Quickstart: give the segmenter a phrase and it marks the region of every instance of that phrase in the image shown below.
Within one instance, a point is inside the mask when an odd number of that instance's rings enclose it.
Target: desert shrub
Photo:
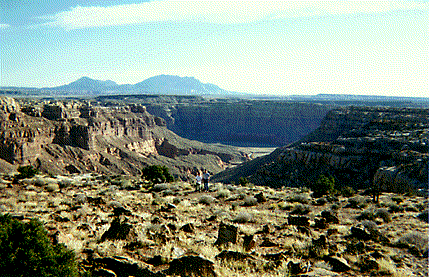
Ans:
[[[308,205],[304,205],[299,203],[300,204],[295,205],[290,213],[293,214],[304,215],[309,213],[310,211],[310,207]]]
[[[246,196],[243,200],[243,206],[254,206],[258,204],[258,202],[256,198],[252,196]]]
[[[217,192],[217,198],[226,198],[230,196],[231,194],[231,192],[227,189],[219,189]]]
[[[368,210],[364,210],[357,218],[359,220],[374,220],[375,218],[374,210],[372,209],[366,209]]]
[[[33,177],[38,173],[38,169],[32,166],[32,165],[29,165],[25,166],[19,166],[17,169],[17,171],[20,173],[16,175],[15,178],[18,179],[32,178]]]
[[[243,186],[244,186],[249,183],[246,177],[240,177],[237,184]]]
[[[375,211],[375,214],[374,214],[376,218],[380,218],[386,223],[391,222],[391,218],[390,214],[387,209],[380,208]]]
[[[278,208],[282,210],[285,210],[290,211],[293,207],[294,206],[290,204],[286,204],[288,203],[281,201],[283,202],[279,202],[278,204]]]
[[[293,194],[293,195],[289,197],[288,201],[292,202],[296,202],[304,204],[308,204],[310,200],[308,195],[304,194]]]
[[[47,235],[47,232],[40,221],[34,219],[27,223],[22,222],[12,218],[8,215],[0,215],[0,275],[5,277],[18,276],[36,276],[40,277],[49,276],[78,276],[78,270],[74,252],[67,250],[63,244],[53,245]]]
[[[173,182],[174,180],[173,176],[170,174],[168,169],[166,166],[156,165],[152,165],[145,167],[142,171],[142,176],[144,179],[149,181],[155,184],[160,183],[169,182]]]
[[[212,196],[208,195],[202,195],[199,199],[199,203],[209,205],[215,201],[215,200]]]
[[[399,205],[393,203],[389,203],[387,206],[389,207],[389,212],[395,213],[398,212],[404,212],[405,208]]]
[[[379,231],[377,225],[374,221],[368,220],[364,220],[363,222],[362,220],[362,224],[372,235],[376,234],[375,235],[379,234]]]
[[[328,177],[324,175],[320,175],[316,181],[316,182],[312,184],[311,188],[313,191],[313,196],[316,197],[320,197],[324,195],[331,194],[335,193],[335,181],[333,177],[331,176]]]
[[[423,252],[427,251],[428,247],[428,238],[427,236],[417,232],[413,232],[405,235],[401,237],[398,241],[398,243],[407,245],[408,247],[415,246],[419,251]]]
[[[251,214],[247,212],[240,212],[232,221],[236,223],[245,223],[251,221],[253,217],[252,214]]]
[[[349,186],[347,186],[343,187],[340,191],[341,195],[344,197],[350,197],[354,196],[356,192],[353,188]]]
[[[365,200],[364,197],[360,196],[355,196],[357,197],[350,198],[348,199],[348,203],[346,207],[357,208],[362,208],[366,206]]]

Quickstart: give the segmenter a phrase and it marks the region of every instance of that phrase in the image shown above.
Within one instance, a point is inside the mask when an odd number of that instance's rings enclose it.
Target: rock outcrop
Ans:
[[[180,138],[172,132],[166,129],[165,121],[148,113],[145,107],[140,105],[104,106],[96,102],[72,100],[38,102],[29,100],[20,100],[21,105],[15,99],[3,97],[0,100],[0,158],[12,165],[29,164],[35,165],[42,170],[53,174],[64,173],[94,172],[124,174],[138,174],[143,167],[148,164],[160,164],[167,165],[176,176],[184,177],[190,173],[205,168],[213,172],[217,172],[225,168],[231,163],[238,163],[247,159],[246,155],[227,147],[221,148]]]
[[[233,181],[241,177],[246,177],[252,182],[263,185],[269,185],[274,187],[289,186],[310,186],[321,174],[333,176],[338,184],[350,186],[356,188],[367,188],[375,184],[388,191],[406,191],[410,189],[427,187],[427,182],[429,139],[429,122],[428,117],[429,109],[409,109],[362,107],[348,107],[333,110],[328,113],[322,122],[321,126],[302,140],[290,145],[278,149],[268,156],[251,161],[236,168],[221,173],[214,177],[216,180]]]

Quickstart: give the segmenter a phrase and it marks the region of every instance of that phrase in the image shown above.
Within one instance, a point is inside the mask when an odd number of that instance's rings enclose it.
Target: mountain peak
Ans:
[[[194,77],[182,77],[175,75],[170,75],[162,74],[160,75],[154,76],[147,79],[134,85],[117,85],[114,81],[106,80],[107,81],[96,80],[86,76],[84,76],[66,85],[51,88],[55,90],[59,90],[77,92],[92,92],[99,93],[105,91],[125,91],[133,93],[165,94],[186,95],[223,95],[234,94],[209,83],[205,84]]]

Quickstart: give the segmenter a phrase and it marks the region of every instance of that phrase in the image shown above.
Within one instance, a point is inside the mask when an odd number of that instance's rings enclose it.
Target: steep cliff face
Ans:
[[[107,105],[133,102],[146,106],[148,112],[165,120],[168,129],[185,138],[212,143],[221,143],[239,146],[282,146],[300,139],[318,127],[322,119],[332,106],[327,104],[303,103],[283,101],[248,100],[242,99],[205,99],[201,97],[181,96],[127,95],[129,96],[105,96],[96,98]]]
[[[189,172],[206,169],[217,172],[228,166],[228,161],[241,162],[248,158],[242,153],[237,153],[230,149],[223,149],[181,139],[166,129],[164,120],[153,116],[146,111],[145,107],[137,105],[110,107],[75,100],[55,101],[46,101],[42,103],[30,102],[22,100],[22,105],[12,98],[0,98],[0,112],[1,120],[0,137],[1,141],[0,150],[0,158],[11,164],[32,164],[38,166],[41,170],[53,173],[71,173],[86,172],[138,174],[143,167],[148,164],[164,164],[169,166],[174,174],[183,177]]]
[[[374,184],[380,184],[385,190],[394,191],[404,191],[411,188],[422,187],[427,187],[429,122],[427,109],[362,108],[348,107],[333,110],[326,115],[322,122],[320,127],[299,142],[278,149],[269,156],[262,159],[258,159],[232,170],[228,170],[215,176],[216,180],[233,181],[244,175],[254,183],[269,185],[274,187],[311,185],[320,174],[331,175],[336,179],[338,184],[361,188],[369,187]]]

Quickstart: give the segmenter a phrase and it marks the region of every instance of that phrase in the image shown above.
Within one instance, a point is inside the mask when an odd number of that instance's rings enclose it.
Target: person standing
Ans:
[[[210,175],[208,171],[206,170],[205,170],[202,178],[203,180],[204,185],[204,189],[207,193],[209,190],[209,181]]]
[[[201,187],[202,187],[201,183],[202,179],[201,174],[198,172],[196,176],[196,187],[195,191],[201,191]]]

